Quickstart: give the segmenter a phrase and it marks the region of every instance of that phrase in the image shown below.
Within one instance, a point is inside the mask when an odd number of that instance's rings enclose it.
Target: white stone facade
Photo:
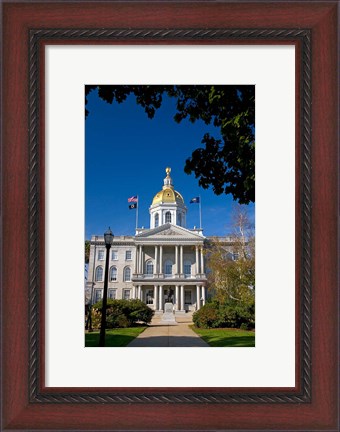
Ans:
[[[205,238],[201,234],[170,224],[164,224],[159,227],[141,232],[133,237],[124,236],[115,238],[110,251],[108,289],[108,298],[124,299],[139,298],[156,311],[163,311],[165,302],[172,302],[176,311],[198,310],[206,301],[206,280],[203,250]],[[106,250],[103,236],[92,236],[88,271],[87,292],[93,303],[101,299],[103,294]]]

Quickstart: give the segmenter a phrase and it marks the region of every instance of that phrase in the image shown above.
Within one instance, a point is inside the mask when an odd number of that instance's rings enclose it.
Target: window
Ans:
[[[103,281],[103,268],[100,266],[99,265],[96,269],[95,274],[95,281]]]
[[[153,304],[153,291],[152,289],[148,289],[146,292],[146,304]]]
[[[166,260],[168,261],[165,261],[165,274],[167,275],[171,275],[172,273],[172,262],[170,260]]]
[[[124,289],[123,292],[123,299],[125,300],[129,300],[130,298],[130,294],[131,290],[127,289]]]
[[[124,279],[123,277],[124,282],[125,282],[131,281],[131,268],[129,267],[125,267],[124,272]]]
[[[154,222],[154,226],[157,227],[159,226],[159,215],[157,214],[155,214]]]
[[[178,225],[181,226],[182,224],[182,217],[181,213],[178,213],[178,218],[177,216],[178,221]]]
[[[152,275],[153,273],[153,262],[150,260],[146,262],[146,274],[148,275]]]
[[[171,214],[169,211],[165,213],[165,223],[171,223]]]
[[[184,274],[188,276],[192,275],[191,274],[191,262],[189,261],[184,261]]]
[[[238,260],[239,258],[239,253],[233,253],[232,258],[234,261]]]
[[[127,250],[125,254],[125,259],[127,260],[131,260],[132,258],[132,254],[131,250]]]
[[[101,300],[102,298],[102,290],[100,289],[96,289],[95,292],[94,301],[95,303]]]
[[[104,260],[104,250],[98,250],[98,260]]]
[[[116,250],[112,250],[111,255],[111,260],[118,260],[118,251]]]
[[[117,297],[116,298],[117,294],[117,290],[115,289],[109,289],[108,292],[108,298],[111,299],[116,299]]]
[[[110,268],[110,279],[111,283],[113,281],[117,281],[117,268],[114,266]]]

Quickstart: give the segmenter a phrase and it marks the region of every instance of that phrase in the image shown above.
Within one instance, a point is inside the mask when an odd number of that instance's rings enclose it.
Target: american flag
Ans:
[[[133,196],[129,198],[128,197],[128,202],[138,202],[138,197],[137,196]]]

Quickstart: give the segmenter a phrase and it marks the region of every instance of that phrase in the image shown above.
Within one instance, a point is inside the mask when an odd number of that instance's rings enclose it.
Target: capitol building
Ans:
[[[140,299],[158,313],[163,312],[165,303],[172,303],[176,314],[198,310],[206,301],[207,296],[206,287],[207,282],[205,264],[204,249],[209,241],[203,234],[202,228],[187,229],[186,224],[187,208],[181,194],[174,189],[170,168],[167,168],[163,186],[161,190],[155,194],[149,209],[150,217],[150,228],[137,228],[134,236],[118,236],[114,238],[110,251],[109,275],[108,284],[108,298],[115,299]],[[103,297],[106,250],[103,236],[92,235],[90,245],[90,253],[87,278],[85,290],[87,303],[94,304]]]

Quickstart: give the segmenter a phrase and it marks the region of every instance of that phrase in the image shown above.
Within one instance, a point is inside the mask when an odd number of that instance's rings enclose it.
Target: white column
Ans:
[[[138,299],[141,299],[141,287],[139,284],[138,289]]]
[[[138,246],[136,246],[135,251],[135,266],[134,273],[138,273]]]
[[[163,273],[163,247],[164,246],[160,245],[160,252],[159,267],[159,273]]]
[[[202,305],[204,306],[206,302],[206,299],[205,286],[202,286]]]
[[[180,288],[180,298],[181,296],[180,303],[180,310],[185,310],[184,297],[184,287],[183,284]]]
[[[136,299],[136,287],[137,286],[133,285],[132,294],[132,298],[135,299]]]
[[[204,259],[203,252],[203,248],[202,246],[200,250],[201,260],[201,269],[200,273],[204,274],[203,273],[205,272],[204,267]]]
[[[182,275],[183,271],[183,247],[181,244],[180,249],[180,272]]]
[[[196,274],[197,274],[201,273],[199,271],[199,249],[197,244],[195,248],[196,252],[196,267],[195,265],[196,270]]]
[[[179,310],[179,287],[180,286],[176,285],[175,290],[175,297],[176,301],[175,310]]]
[[[159,288],[159,310],[163,310],[163,286],[160,285]]]
[[[178,274],[179,273],[178,264],[178,245],[176,245],[175,248],[175,274]]]
[[[139,248],[139,273],[142,274],[143,274],[142,256],[142,245],[140,245]]]
[[[155,245],[155,258],[154,273],[155,274],[159,273],[158,268],[158,246]]]
[[[197,284],[196,289],[197,305],[196,307],[198,311],[200,308],[200,286],[198,285]]]
[[[143,250],[141,250],[141,274],[144,274],[145,271],[144,266],[144,258],[145,252],[144,254]]]
[[[156,285],[154,285],[154,302],[155,310],[158,310],[158,286]]]

